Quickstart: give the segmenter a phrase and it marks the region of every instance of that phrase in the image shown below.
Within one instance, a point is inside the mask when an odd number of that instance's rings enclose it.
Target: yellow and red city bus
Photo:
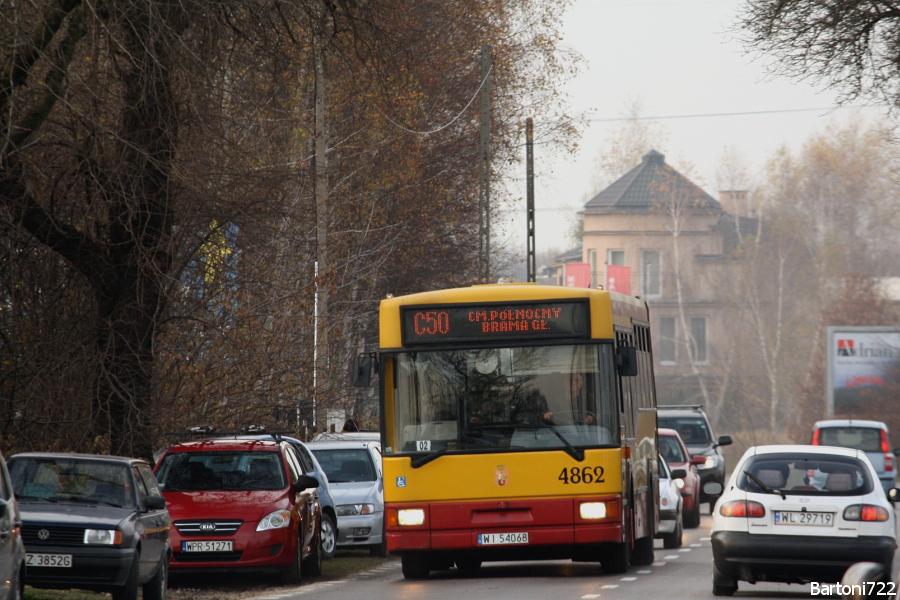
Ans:
[[[658,522],[658,481],[655,390],[647,303],[635,298],[608,291],[529,284],[490,284],[394,297],[381,301],[379,359],[387,551],[401,557],[404,577],[418,580],[439,569],[478,570],[483,561],[565,559],[600,562],[605,572],[624,573],[629,564],[645,565],[653,562],[653,541]]]

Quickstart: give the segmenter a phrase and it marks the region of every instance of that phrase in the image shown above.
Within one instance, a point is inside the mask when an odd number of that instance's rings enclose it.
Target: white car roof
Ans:
[[[843,427],[862,427],[882,429],[887,431],[887,427],[884,422],[869,420],[845,419],[834,419],[830,420],[823,420],[815,423],[814,428]]]
[[[859,458],[861,451],[849,448],[830,446],[796,445],[764,445],[749,448],[745,455],[756,455],[780,453],[796,453],[836,455]],[[865,457],[865,452],[861,454]]]
[[[331,449],[353,449],[362,448],[366,449],[371,447],[380,448],[380,442],[368,440],[355,440],[357,441],[346,440],[338,441],[330,440],[328,441],[319,441],[307,442],[306,445],[310,450]]]

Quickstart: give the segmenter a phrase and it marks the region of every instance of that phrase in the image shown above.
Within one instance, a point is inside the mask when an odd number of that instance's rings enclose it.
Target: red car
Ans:
[[[691,457],[678,433],[673,429],[659,428],[658,432],[659,444],[659,453],[668,463],[672,470],[683,469],[687,472],[687,476],[683,479],[676,480],[676,484],[680,489],[683,501],[683,527],[688,528],[697,528],[700,523],[700,478],[696,467],[693,463]]]
[[[303,472],[302,463],[291,444],[279,440],[215,439],[180,443],[169,447],[157,462],[155,472],[167,504],[172,521],[171,542],[173,552],[170,568],[173,572],[220,570],[254,570],[280,573],[283,583],[298,584],[302,574],[321,575],[322,554],[320,530],[322,516],[317,491],[318,481]]]

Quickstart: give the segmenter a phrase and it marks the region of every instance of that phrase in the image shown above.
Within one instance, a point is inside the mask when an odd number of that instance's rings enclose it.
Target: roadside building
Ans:
[[[738,258],[736,251],[745,240],[756,235],[758,222],[748,205],[746,191],[722,191],[718,200],[666,163],[663,154],[653,150],[643,156],[642,162],[588,201],[581,212],[584,222],[580,262],[590,265],[592,287],[601,286],[645,299],[650,304],[659,403],[695,400],[698,377],[709,378],[709,384],[714,386],[714,373],[734,315],[729,306],[731,263]]]

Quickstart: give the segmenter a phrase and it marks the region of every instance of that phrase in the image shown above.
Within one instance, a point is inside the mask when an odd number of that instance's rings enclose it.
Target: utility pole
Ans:
[[[481,95],[480,186],[479,209],[479,248],[480,270],[479,276],[483,283],[490,283],[490,135],[491,116],[490,83],[491,62],[489,45],[485,44],[481,49],[481,66],[482,82]]]
[[[328,270],[327,239],[328,191],[326,167],[326,142],[324,84],[325,75],[321,35],[315,35],[313,48],[315,68],[315,180],[316,216],[315,312],[314,373],[313,388],[314,392],[313,415],[315,426],[327,427],[327,408],[323,402],[328,380]]]
[[[527,222],[527,282],[536,282],[535,236],[534,179],[533,154],[533,119],[529,116],[526,120],[526,175],[527,185],[526,200]]]

